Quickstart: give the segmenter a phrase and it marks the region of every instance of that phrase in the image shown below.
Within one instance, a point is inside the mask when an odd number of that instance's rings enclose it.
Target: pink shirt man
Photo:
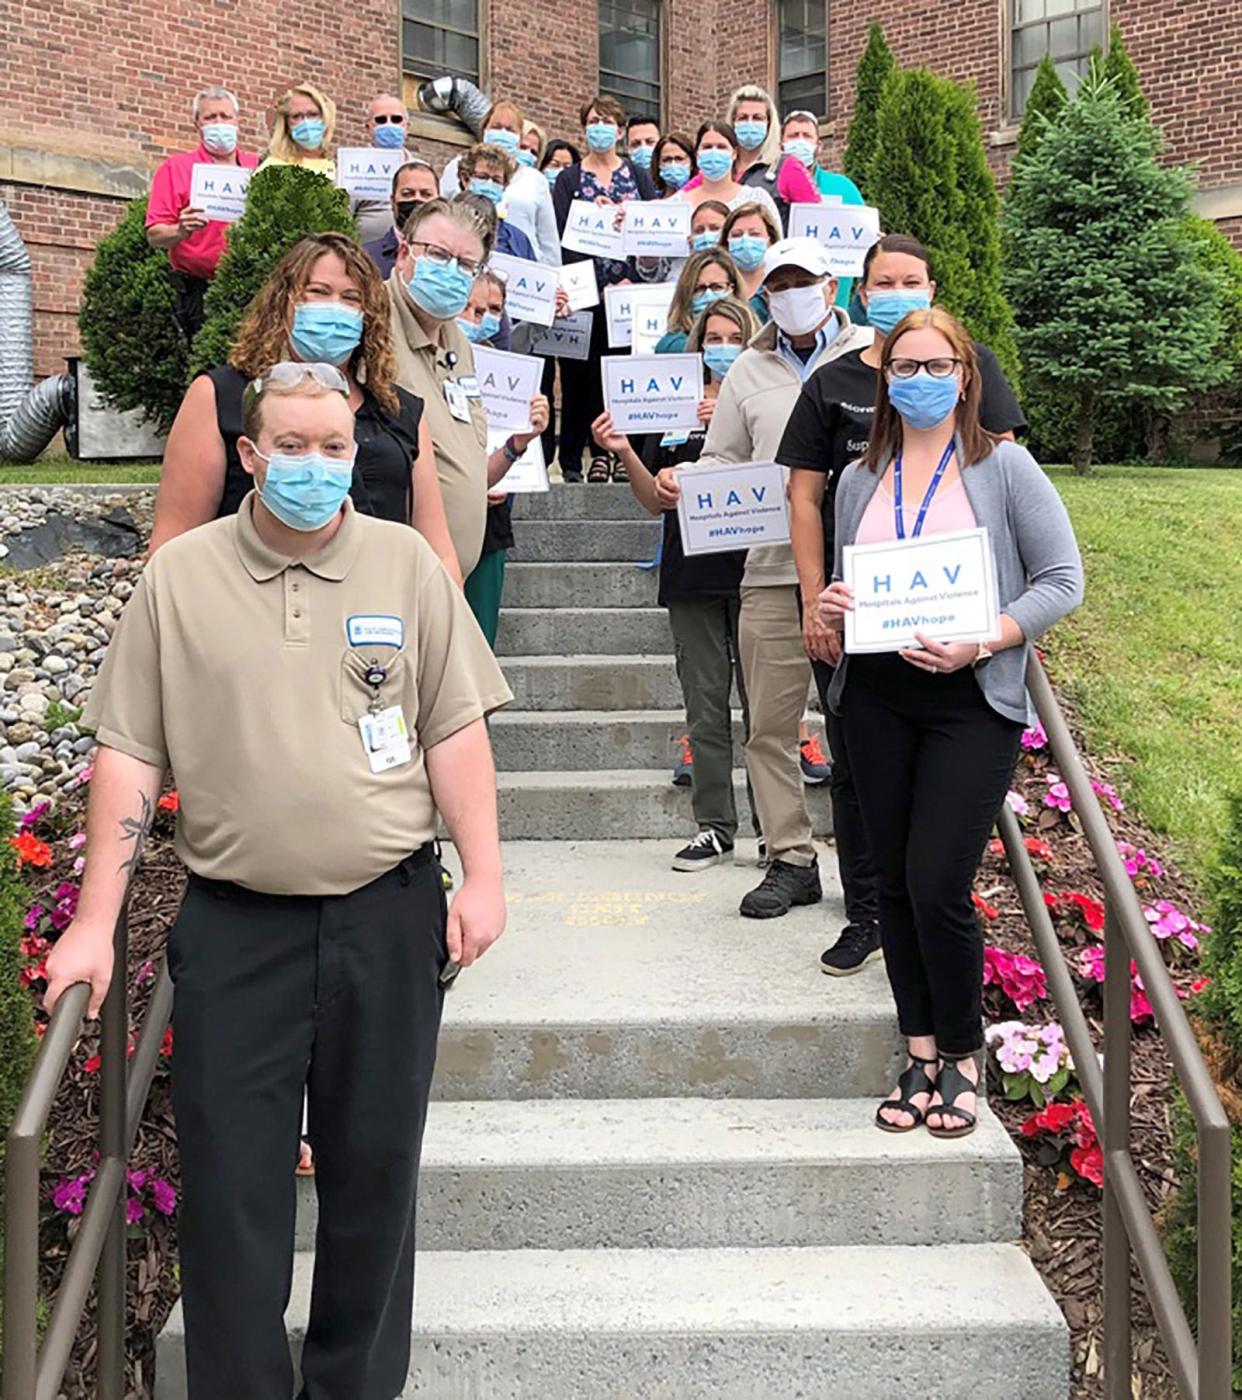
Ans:
[[[201,142],[196,151],[176,153],[168,157],[155,171],[145,221],[146,227],[177,224],[183,209],[189,205],[193,164],[212,163],[215,158]],[[226,248],[227,223],[212,220],[167,250],[173,270],[201,279],[211,279]],[[233,160],[239,167],[252,169],[258,166],[258,155],[236,152]]]

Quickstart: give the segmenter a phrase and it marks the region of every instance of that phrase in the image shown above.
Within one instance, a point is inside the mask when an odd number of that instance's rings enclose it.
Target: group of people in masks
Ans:
[[[973,875],[1008,784],[1027,710],[1023,676],[1028,645],[1081,597],[1081,561],[1060,499],[1016,438],[1026,422],[995,357],[936,305],[930,254],[910,235],[890,231],[871,248],[856,288],[833,275],[822,246],[784,233],[790,205],[823,197],[862,203],[861,194],[815,164],[818,127],[808,113],[780,118],[762,88],[740,88],[722,121],[705,121],[692,139],[627,116],[615,98],[600,94],[581,108],[584,148],[545,136],[513,103],[496,104],[479,143],[450,171],[415,159],[393,178],[393,226],[363,248],[339,234],[308,235],[288,252],[250,309],[226,364],[192,383],[169,440],[151,547],[237,506],[249,483],[237,451],[244,386],[282,360],[329,363],[345,374],[357,423],[352,468],[272,458],[263,488],[274,512],[296,528],[312,528],[349,493],[358,508],[419,529],[470,597],[486,633],[493,638],[511,529],[507,503],[488,494],[540,431],[566,482],[580,481],[590,440],[589,481],[627,480],[639,502],[665,520],[659,598],[668,611],[687,714],[695,833],[672,857],[674,869],[693,874],[733,859],[740,826],[733,785],[733,691],[742,705],[748,803],[763,875],[739,906],[744,917],[770,919],[823,899],[800,755],[810,683],[817,685],[833,761],[829,780],[846,922],[819,960],[824,973],[850,976],[883,956],[909,1047],[909,1064],[875,1120],[882,1129],[958,1136],[973,1129],[981,1029],[982,941],[970,901]],[[611,205],[667,197],[693,205],[685,259],[594,258],[596,285],[676,281],[662,350],[702,353],[705,389],[695,430],[630,441],[603,409],[600,360],[608,352],[605,316],[595,315],[588,359],[560,361],[560,435],[551,420],[555,361],[531,407],[532,430],[489,450],[471,347],[508,336],[504,280],[487,267],[501,241],[547,263],[581,259],[558,242],[575,199]],[[845,658],[840,633],[852,601],[840,581],[843,546],[987,525],[998,574],[1001,630],[984,645],[924,642],[899,654]],[[679,473],[696,465],[773,460],[788,468],[792,543],[692,558],[683,554],[676,519]],[[392,258],[385,281],[376,261],[385,238]]]

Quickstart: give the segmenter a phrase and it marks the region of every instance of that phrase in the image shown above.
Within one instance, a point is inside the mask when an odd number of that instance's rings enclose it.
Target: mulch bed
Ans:
[[[1068,1320],[1072,1332],[1073,1396],[1078,1400],[1102,1398],[1101,1218],[1099,1189],[1067,1169],[1047,1165],[1039,1142],[1022,1136],[1021,1126],[1034,1111],[1032,1103],[1006,1103],[994,1059],[989,1067],[991,1104],[1020,1145],[1024,1158],[1025,1246]],[[175,1221],[148,1210],[142,1223],[132,1229],[129,1247],[129,1397],[145,1400],[151,1395],[155,1339],[177,1297]],[[135,1028],[141,1022],[167,932],[180,901],[185,874],[172,851],[172,817],[162,812],[150,839],[131,900],[130,987]],[[1156,1213],[1176,1186],[1171,1167],[1170,1116],[1173,1080],[1158,1032],[1136,1026],[1133,1042],[1133,1146],[1149,1204]],[[1021,757],[1013,786],[1031,805],[1025,829],[1048,843],[1053,857],[1044,863],[1044,888],[1102,897],[1089,848],[1069,817],[1044,806],[1049,758],[1046,751]],[[98,1036],[92,1028],[74,1054],[67,1076],[74,1086],[59,1095],[50,1126],[46,1179],[49,1187],[90,1167],[97,1132],[98,1074],[89,1068]],[[986,921],[987,941],[1010,952],[1036,956],[1003,856],[988,852],[975,886],[996,915]],[[162,1056],[131,1164],[166,1178],[179,1191],[179,1174],[166,1062]],[[1136,1274],[1134,1400],[1170,1400],[1178,1394]],[[54,1298],[75,1223],[55,1211],[48,1201],[42,1279],[44,1296]],[[78,1338],[63,1394],[69,1400],[92,1400],[95,1342],[92,1304]],[[1165,862],[1164,876],[1140,897],[1171,899],[1193,915],[1201,908],[1199,892],[1189,879]],[[1117,838],[1156,854],[1160,843],[1127,812],[1108,812]],[[63,839],[53,841],[55,863],[32,888],[32,898],[69,877],[73,856]],[[1078,922],[1062,919],[1057,924],[1069,957],[1095,938]],[[65,835],[81,823],[83,802],[77,796],[57,813],[57,826]],[[1018,1014],[1011,1006],[1002,1017],[1037,1022],[1056,1018],[1049,1001]],[[1080,985],[1098,1039],[1100,1011],[1098,989]],[[1176,982],[1188,993],[1196,972],[1191,958],[1172,968]]]

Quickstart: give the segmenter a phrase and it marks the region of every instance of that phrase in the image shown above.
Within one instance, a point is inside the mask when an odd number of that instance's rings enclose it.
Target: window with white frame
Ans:
[[[1050,54],[1059,74],[1071,93],[1086,72],[1092,50],[1104,43],[1104,0],[1011,0],[1010,116],[1021,118],[1034,80],[1037,67],[1043,55]]]

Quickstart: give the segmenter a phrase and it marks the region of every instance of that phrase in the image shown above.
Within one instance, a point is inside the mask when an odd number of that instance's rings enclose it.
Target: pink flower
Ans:
[[[141,1196],[131,1195],[127,1198],[126,1207],[126,1224],[131,1225],[139,1223],[143,1218],[145,1210]]]
[[[69,839],[68,844],[70,850],[78,851],[86,844],[86,832],[78,832]]]
[[[28,831],[35,827],[51,810],[51,802],[43,801],[30,808],[19,820],[19,831]]]
[[[84,873],[86,862],[84,857],[79,856],[74,862],[72,869],[74,875],[79,877]]]
[[[176,1192],[169,1182],[161,1177],[154,1177],[150,1182],[150,1188],[152,1203],[156,1211],[166,1216],[171,1216],[176,1208]]]
[[[1034,726],[1025,730],[1021,737],[1021,745],[1024,750],[1032,752],[1042,749],[1047,745],[1047,736],[1041,722],[1037,721]]]
[[[1024,1011],[1035,1002],[1047,996],[1046,976],[1042,967],[1038,962],[1019,954],[1012,954],[995,946],[986,946],[984,952],[983,986],[996,985],[1019,1011]]]
[[[1056,774],[1048,774],[1045,779],[1049,784],[1049,788],[1044,798],[1045,807],[1053,808],[1063,812],[1069,812],[1072,807],[1072,800],[1067,786]]]
[[[81,1215],[85,1202],[89,1186],[95,1175],[95,1170],[89,1170],[79,1176],[72,1178],[64,1178],[53,1191],[51,1199],[55,1208],[63,1213],[74,1216]]]
[[[1102,984],[1105,976],[1104,964],[1105,952],[1103,945],[1092,945],[1083,949],[1080,953],[1078,967],[1079,975],[1088,980]]]
[[[36,932],[40,926],[42,919],[47,912],[41,904],[32,904],[25,915],[23,922],[25,928],[31,932]]]
[[[1096,794],[1105,798],[1116,811],[1125,811],[1124,804],[1117,795],[1112,785],[1092,780],[1091,787]]]
[[[1030,811],[1030,805],[1022,795],[1016,791],[1010,790],[1006,795],[1005,802],[1017,816],[1027,816]]]

